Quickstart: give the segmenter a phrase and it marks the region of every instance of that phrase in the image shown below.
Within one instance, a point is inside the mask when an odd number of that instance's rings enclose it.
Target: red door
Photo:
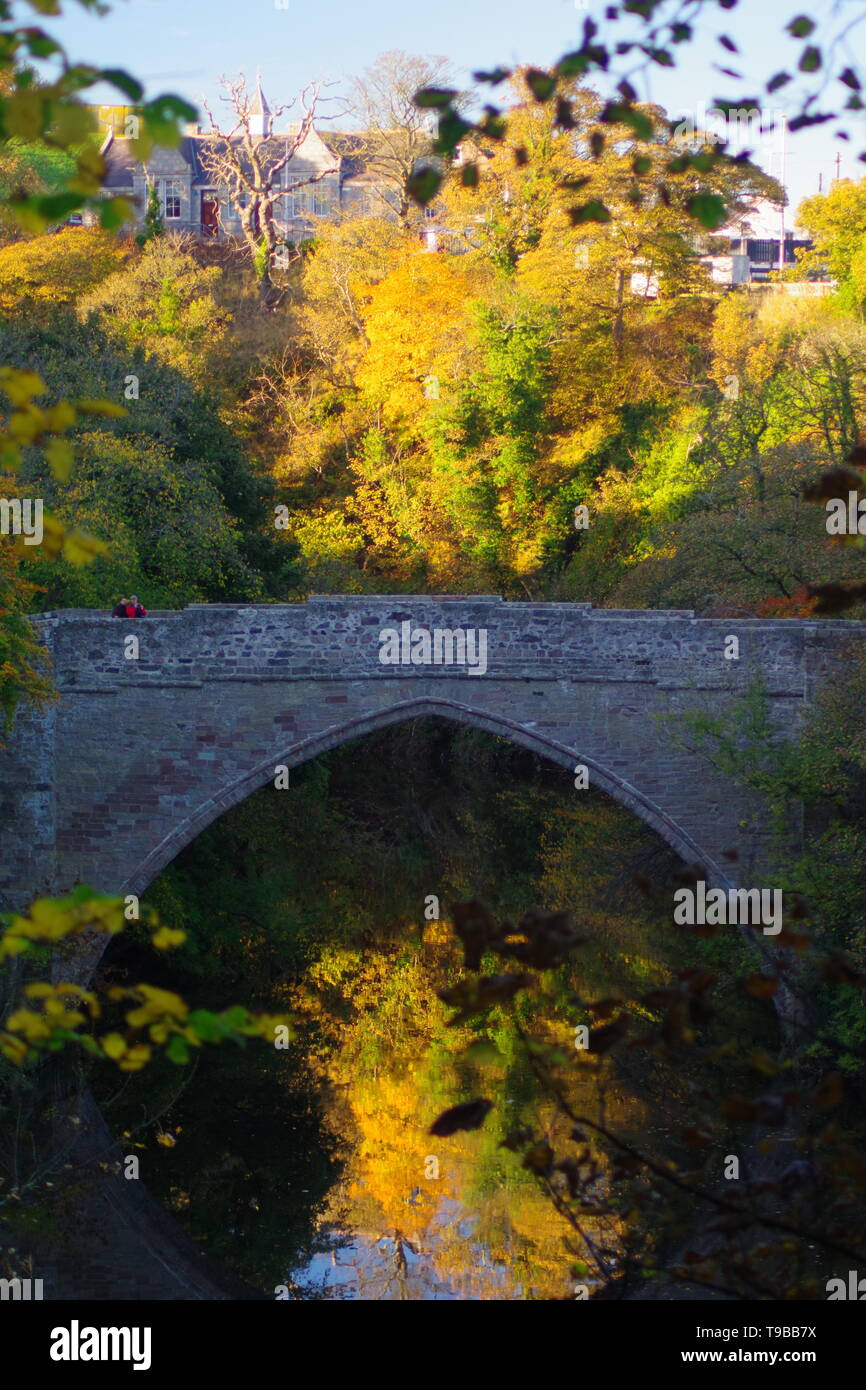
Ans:
[[[218,200],[215,193],[203,192],[201,196],[201,236],[214,237],[218,235]]]

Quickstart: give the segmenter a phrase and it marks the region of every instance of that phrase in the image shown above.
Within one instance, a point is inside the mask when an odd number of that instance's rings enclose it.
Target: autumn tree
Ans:
[[[77,310],[82,318],[94,313],[108,334],[116,341],[132,349],[140,345],[166,363],[181,370],[191,380],[204,384],[211,376],[213,355],[225,337],[229,315],[216,304],[213,291],[223,275],[219,266],[200,266],[192,255],[193,238],[173,235],[155,237],[147,242],[140,255],[118,272],[103,277],[98,285],[80,298]]]
[[[211,125],[209,136],[201,145],[201,159],[210,179],[230,197],[238,211],[243,234],[257,278],[262,305],[271,305],[276,289],[272,276],[273,258],[284,237],[278,225],[282,199],[301,187],[311,185],[336,172],[337,164],[322,171],[292,177],[284,187],[280,175],[302,148],[320,115],[321,83],[308,84],[299,95],[301,118],[284,133],[275,133],[275,123],[296,105],[296,101],[270,110],[258,84],[255,93],[248,92],[244,75],[234,80],[221,79],[226,94],[221,98],[230,110],[225,130],[220,126],[207,103],[205,107]]]
[[[862,317],[866,308],[866,177],[856,182],[849,179],[837,180],[827,192],[804,199],[798,210],[798,221],[808,232],[814,243],[813,248],[798,252],[797,275],[826,273],[837,281],[845,304]]]
[[[360,142],[357,151],[372,179],[373,191],[383,204],[396,215],[399,224],[405,231],[417,217],[417,206],[407,186],[414,173],[430,160],[433,141],[433,125],[429,113],[415,105],[414,96],[419,87],[447,85],[452,79],[451,65],[445,57],[416,57],[400,50],[382,54],[352,85],[352,111],[361,126]]]
[[[0,313],[8,315],[44,316],[53,306],[73,302],[96,286],[104,277],[124,264],[129,252],[118,238],[98,228],[65,228],[55,233],[46,233],[15,242],[0,249]]]

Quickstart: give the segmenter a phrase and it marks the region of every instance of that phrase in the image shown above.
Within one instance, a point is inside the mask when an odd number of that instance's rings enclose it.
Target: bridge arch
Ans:
[[[32,623],[49,652],[59,701],[45,710],[22,710],[0,756],[0,817],[3,823],[0,908],[20,908],[39,895],[62,895],[82,881],[109,892],[141,893],[178,852],[226,811],[269,782],[278,763],[293,767],[343,743],[406,719],[435,715],[486,730],[569,770],[583,762],[594,785],[639,817],[685,860],[698,863],[718,886],[759,883],[767,833],[754,798],[671,735],[691,710],[723,718],[757,680],[764,686],[770,718],[785,735],[795,730],[819,687],[836,679],[853,643],[866,641],[866,623],[809,620],[697,619],[690,612],[595,610],[588,604],[503,602],[498,596],[399,596],[322,596],[300,604],[194,605],[180,612],[153,613],[135,629],[141,649],[136,660],[127,659],[124,623],[86,609],[39,615]],[[419,630],[484,634],[484,663],[415,661],[407,636]],[[383,662],[383,632],[408,633],[398,661]],[[735,634],[738,659],[726,659]]]
[[[298,767],[324,753],[389,726],[425,717],[443,718],[493,734],[572,771],[578,762],[588,767],[591,785],[617,801],[651,828],[684,860],[701,865],[715,884],[729,886],[729,878],[709,854],[657,804],[625,779],[600,764],[596,759],[504,717],[489,714],[457,700],[425,696],[396,703],[389,708],[353,718],[322,733],[291,744],[256,765],[200,804],[193,812],[174,826],[140,863],[121,887],[121,892],[141,895],[184,847],[195,841],[218,817],[274,781],[275,766]]]

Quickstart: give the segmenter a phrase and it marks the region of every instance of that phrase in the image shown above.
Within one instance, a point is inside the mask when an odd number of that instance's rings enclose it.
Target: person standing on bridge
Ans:
[[[130,597],[121,598],[112,610],[112,616],[118,617],[135,618],[141,618],[147,615],[147,611],[135,594]]]

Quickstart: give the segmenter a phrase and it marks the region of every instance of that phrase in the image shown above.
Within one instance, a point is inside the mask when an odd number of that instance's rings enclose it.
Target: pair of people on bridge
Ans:
[[[141,603],[137,596],[133,595],[128,598],[121,598],[112,611],[112,616],[130,618],[141,618],[147,615],[147,611]]]

